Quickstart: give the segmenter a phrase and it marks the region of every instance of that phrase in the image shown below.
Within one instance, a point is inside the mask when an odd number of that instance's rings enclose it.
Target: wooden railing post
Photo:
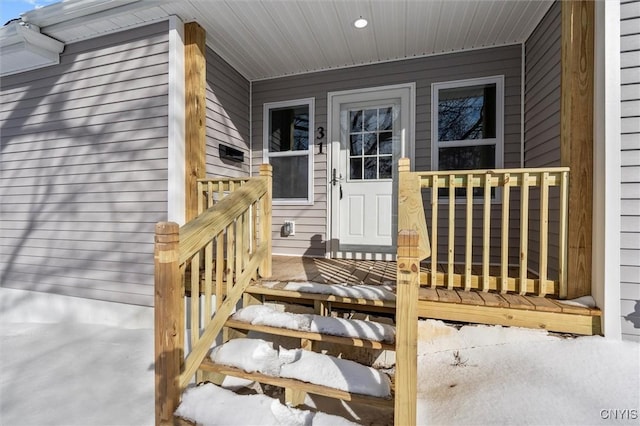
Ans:
[[[417,174],[410,172],[410,160],[407,158],[400,158],[398,165],[398,230],[415,230],[420,237],[419,241],[418,254],[419,260],[423,260],[429,257],[431,253],[422,197],[420,178]]]
[[[397,243],[397,278],[396,301],[396,368],[395,383],[394,424],[406,426],[416,425],[417,370],[417,307],[420,269],[418,232],[414,230],[403,230],[399,231]]]
[[[180,394],[179,378],[184,360],[184,327],[183,297],[180,280],[179,259],[179,226],[172,222],[161,222],[156,225],[154,258],[155,266],[155,305],[154,309],[155,323],[155,413],[156,425],[173,424],[173,414],[179,402]]]
[[[272,232],[271,228],[272,224],[272,166],[269,164],[260,164],[260,176],[266,179],[267,185],[267,191],[263,198],[261,218],[261,244],[266,244],[267,250],[266,256],[259,268],[259,272],[262,277],[270,277],[272,274]]]

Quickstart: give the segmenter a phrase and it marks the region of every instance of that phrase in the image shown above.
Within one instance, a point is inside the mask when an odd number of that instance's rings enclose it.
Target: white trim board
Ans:
[[[171,16],[169,20],[169,58],[168,81],[168,190],[167,220],[175,222],[182,226],[185,222],[185,205],[186,201],[185,188],[185,107],[184,35],[184,24],[177,16]]]

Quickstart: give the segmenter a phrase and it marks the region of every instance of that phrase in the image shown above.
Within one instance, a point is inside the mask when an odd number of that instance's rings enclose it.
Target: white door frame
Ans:
[[[328,137],[326,178],[327,192],[327,226],[326,257],[333,257],[372,258],[361,256],[356,253],[351,255],[340,253],[339,248],[339,243],[336,238],[337,234],[336,228],[339,221],[337,209],[334,209],[333,191],[331,181],[332,169],[338,167],[341,140],[334,137],[336,128],[338,136],[340,123],[335,120],[334,115],[337,109],[338,114],[342,103],[365,101],[394,98],[401,99],[401,114],[406,114],[408,118],[408,128],[400,130],[402,143],[401,156],[411,158],[411,166],[413,170],[415,153],[416,83],[412,82],[402,84],[364,88],[342,91],[329,92],[327,103],[327,139]],[[395,260],[395,254],[391,255],[381,254],[376,260]]]

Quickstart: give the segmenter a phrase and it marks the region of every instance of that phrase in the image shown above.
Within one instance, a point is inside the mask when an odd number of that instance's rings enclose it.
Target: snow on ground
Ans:
[[[340,284],[326,284],[311,282],[288,282],[282,289],[284,290],[318,294],[333,295],[343,297],[360,298],[372,300],[387,300],[389,301],[397,299],[392,287],[390,284],[378,285],[354,285],[346,283]],[[262,285],[266,287],[273,287],[280,282],[263,282]]]
[[[276,399],[261,394],[245,395],[238,395],[230,391],[211,384],[206,384],[195,388],[190,388],[184,393],[181,405],[177,409],[176,414],[189,420],[205,425],[222,425],[229,426],[233,425],[288,426],[347,426],[355,424],[341,417],[329,415],[321,412],[316,413],[306,410],[295,409],[282,404]]]
[[[50,324],[22,323],[1,323],[0,328],[0,425],[7,426],[75,425],[84,426],[103,425],[107,426],[150,425],[154,423],[154,356],[153,329],[126,329],[85,324],[63,323]]]
[[[259,339],[251,339],[239,338],[230,341],[212,350],[211,359],[216,363],[239,368],[248,372],[258,372],[272,376],[278,376],[330,387],[350,392],[382,397],[390,396],[390,383],[387,376],[375,369],[344,359],[299,349],[274,349],[272,343]]]
[[[286,312],[281,312],[269,306],[263,305],[253,305],[241,309],[233,315],[233,319],[255,325],[260,325],[284,328],[294,330],[308,331],[339,336],[366,339],[391,343],[395,342],[395,326],[369,321],[328,317],[311,314],[297,314]]]
[[[491,425],[551,425],[638,424],[640,413],[640,347],[639,343],[614,341],[600,337],[558,338],[541,331],[502,327],[468,326],[458,330],[437,321],[421,321],[419,326],[418,423],[442,425],[474,424]],[[154,421],[153,330],[133,330],[78,324],[22,324],[2,323],[0,327],[0,426],[40,425],[152,425]],[[221,408],[226,412],[261,419],[272,418],[273,406],[251,406],[242,397],[228,395],[229,399],[211,402],[212,409]],[[225,418],[220,418],[219,425],[230,424]]]

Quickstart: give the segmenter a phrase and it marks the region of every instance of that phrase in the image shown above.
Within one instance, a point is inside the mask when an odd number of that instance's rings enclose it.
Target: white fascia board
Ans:
[[[41,33],[37,26],[15,21],[4,27],[0,31],[0,75],[5,76],[52,65],[58,64],[60,60],[59,55],[64,50],[65,44],[58,41]]]
[[[21,14],[22,21],[34,23],[44,28],[44,27],[79,18],[94,14],[131,3],[139,2],[141,0],[65,0]]]

